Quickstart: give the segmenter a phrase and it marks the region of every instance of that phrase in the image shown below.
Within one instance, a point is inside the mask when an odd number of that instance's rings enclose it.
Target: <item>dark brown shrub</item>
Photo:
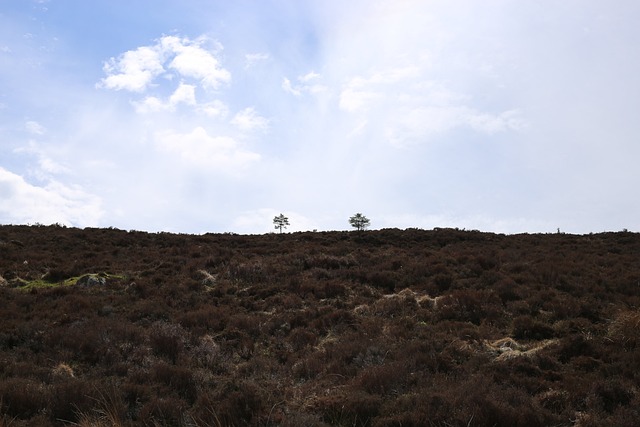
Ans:
[[[627,381],[619,378],[610,378],[610,379],[597,381],[593,386],[589,397],[591,406],[593,406],[608,413],[611,413],[620,406],[627,406],[635,395]]]
[[[260,262],[255,262],[253,263],[241,263],[239,264],[233,263],[227,266],[226,276],[233,282],[240,282],[247,285],[250,285],[267,282],[268,276],[263,266]]]
[[[184,349],[185,345],[188,340],[187,332],[178,324],[158,321],[151,326],[149,333],[149,338],[152,349],[157,355],[165,357],[175,365],[178,357]]]
[[[197,399],[190,412],[194,421],[196,426],[213,426],[217,427],[223,425],[218,412],[219,410],[219,402],[215,398],[211,392],[207,390],[202,390],[198,395]]]
[[[292,330],[288,337],[288,340],[291,344],[294,350],[297,351],[314,346],[316,343],[318,338],[316,334],[306,329],[302,328],[299,328]]]
[[[242,313],[240,314],[232,315],[229,319],[227,326],[228,330],[240,330],[244,333],[254,338],[260,335],[260,327],[261,319],[257,316],[250,313]]]
[[[244,382],[237,385],[233,384],[228,384],[223,396],[220,396],[218,408],[219,418],[223,425],[246,426],[256,423],[260,418],[263,401],[256,385]]]
[[[43,276],[43,280],[53,283],[61,282],[67,279],[76,275],[76,272],[67,271],[59,268],[52,268]]]
[[[301,360],[298,360],[292,367],[292,372],[295,378],[308,380],[316,377],[326,369],[326,362],[321,354],[317,353],[314,353]]]
[[[509,278],[501,278],[494,286],[494,287],[499,297],[503,303],[520,300],[524,296],[522,296],[517,283],[513,279]]]
[[[541,340],[550,338],[554,336],[554,331],[550,326],[529,316],[519,316],[513,320],[513,337],[516,339],[520,339]]]
[[[311,327],[318,330],[319,332],[323,334],[334,328],[342,331],[353,325],[356,321],[354,315],[350,311],[338,309],[336,310],[325,310],[325,313],[311,323]]]
[[[356,260],[351,256],[337,256],[322,254],[309,256],[303,258],[303,265],[304,269],[319,268],[332,270],[351,267],[357,264]]]
[[[253,354],[255,346],[255,341],[245,332],[241,330],[233,328],[233,329],[228,328],[219,334],[220,344],[224,351],[232,351],[243,359],[248,360]]]
[[[452,320],[468,322],[478,325],[483,322],[491,323],[498,320],[502,314],[502,304],[499,298],[493,291],[487,290],[481,290],[468,289],[464,290],[455,290],[449,295],[442,297],[437,306],[438,308],[437,317],[444,320]]]
[[[220,346],[211,335],[203,335],[200,339],[197,345],[192,348],[190,353],[191,359],[193,365],[215,370],[219,363],[221,358],[221,350]]]
[[[92,364],[97,364],[105,356],[105,344],[104,335],[100,325],[95,322],[82,319],[65,326],[53,329],[45,337],[46,343],[54,348],[58,348],[75,353],[81,361]]]
[[[195,383],[192,372],[187,368],[179,366],[171,365],[162,362],[152,367],[152,373],[155,379],[155,380],[168,386],[171,391],[176,393],[188,402],[192,404],[195,400],[197,392]]]
[[[92,397],[94,390],[91,384],[75,378],[71,378],[66,380],[56,383],[51,386],[51,399],[49,405],[51,416],[53,420],[61,420],[70,423],[78,421],[79,414],[89,412],[95,403]]]
[[[30,380],[15,378],[11,378],[0,381],[0,401],[7,415],[21,419],[28,419],[46,410],[49,396],[48,391],[43,384]]]
[[[565,363],[576,357],[585,356],[599,356],[592,341],[587,339],[582,334],[576,334],[565,337],[561,339],[558,346],[553,351],[557,353],[557,357],[560,362]]]
[[[382,399],[378,396],[371,395],[360,391],[354,391],[344,394],[334,394],[318,398],[314,403],[314,409],[321,414],[323,420],[330,425],[339,425],[359,427],[363,427],[371,425],[372,420],[379,414]]]
[[[372,287],[380,289],[384,292],[389,293],[394,293],[396,286],[396,284],[400,282],[397,273],[394,273],[386,271],[377,271],[367,275],[367,281]]]
[[[143,425],[168,427],[179,426],[187,426],[188,419],[186,416],[188,405],[183,400],[172,397],[156,397],[151,400],[142,406],[139,413],[139,420]]]
[[[370,394],[377,394],[381,395],[394,394],[401,394],[401,389],[405,381],[406,369],[402,364],[390,363],[382,365],[365,367],[359,374],[356,379],[356,384],[363,390]]]

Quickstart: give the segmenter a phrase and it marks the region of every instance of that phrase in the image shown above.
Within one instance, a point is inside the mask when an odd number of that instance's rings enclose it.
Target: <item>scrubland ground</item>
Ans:
[[[443,426],[637,426],[640,421],[640,237],[637,233],[503,235],[449,229],[303,233],[244,236],[227,234],[189,235],[35,226],[0,226],[0,426]]]

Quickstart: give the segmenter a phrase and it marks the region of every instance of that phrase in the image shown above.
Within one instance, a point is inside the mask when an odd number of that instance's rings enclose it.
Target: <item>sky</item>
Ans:
[[[634,0],[297,0],[0,0],[0,224],[49,224],[187,233],[228,232],[247,234],[274,232],[273,218],[281,213],[289,218],[289,231],[349,229],[348,217],[360,212],[370,219],[372,229],[454,227],[502,233],[640,231],[640,26],[640,2]]]

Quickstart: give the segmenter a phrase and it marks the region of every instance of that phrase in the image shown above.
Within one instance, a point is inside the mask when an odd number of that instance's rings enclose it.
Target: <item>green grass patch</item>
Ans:
[[[22,290],[43,289],[77,285],[76,284],[82,279],[86,277],[93,279],[99,282],[103,280],[125,280],[127,276],[102,272],[100,273],[88,273],[68,278],[61,281],[56,281],[54,282],[43,279],[27,280],[20,278],[15,278],[16,287]]]

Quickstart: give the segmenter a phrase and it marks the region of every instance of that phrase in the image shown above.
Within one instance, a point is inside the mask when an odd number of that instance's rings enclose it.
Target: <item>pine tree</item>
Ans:
[[[289,225],[289,221],[287,217],[285,217],[282,213],[278,216],[274,217],[273,221],[275,228],[280,230],[280,233],[282,233],[283,228],[287,228]]]
[[[349,218],[349,223],[355,228],[359,231],[366,229],[370,224],[370,220],[360,213],[356,213],[355,215]]]

